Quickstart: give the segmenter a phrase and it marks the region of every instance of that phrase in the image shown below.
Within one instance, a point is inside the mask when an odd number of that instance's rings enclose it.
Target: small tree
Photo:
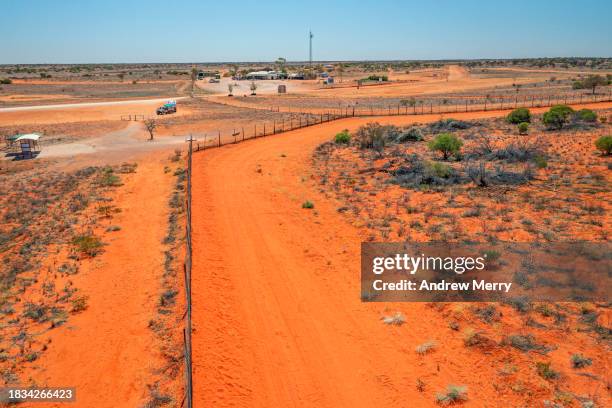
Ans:
[[[549,111],[544,113],[543,117],[543,121],[549,129],[561,129],[567,123],[570,116],[574,111],[571,107],[564,105],[556,105],[551,107]]]
[[[442,133],[437,135],[434,140],[430,141],[428,145],[429,149],[433,151],[440,151],[443,155],[443,159],[447,160],[450,155],[457,155],[462,147],[463,143],[461,140],[454,135],[450,133]]]
[[[285,73],[286,73],[286,59],[282,57],[280,57],[275,61],[275,65],[278,67],[278,71]]]
[[[256,95],[256,91],[258,87],[257,85],[253,80],[250,85],[251,95]]]
[[[610,155],[612,152],[612,137],[611,135],[607,135],[599,138],[595,143],[596,148],[606,155]]]
[[[520,108],[513,110],[506,118],[509,123],[515,124],[519,124],[523,122],[530,122],[531,118],[531,115],[529,109],[525,108]]]
[[[228,85],[228,92],[229,92],[228,96],[233,96],[233,91],[234,85],[230,83]]]
[[[592,94],[595,94],[596,88],[598,86],[604,86],[608,84],[608,83],[607,79],[600,75],[589,75],[583,82],[583,86],[586,88],[591,88],[592,90]]]
[[[528,133],[529,123],[525,122],[522,122],[518,124],[518,130],[520,135],[525,135]]]
[[[144,120],[144,124],[146,129],[150,136],[149,140],[153,140],[155,131],[157,126],[157,122],[155,119],[151,118],[149,119]]]

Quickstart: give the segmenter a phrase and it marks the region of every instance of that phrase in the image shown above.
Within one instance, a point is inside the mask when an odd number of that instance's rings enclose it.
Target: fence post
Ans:
[[[266,125],[264,121],[263,128],[263,136],[266,136]]]
[[[243,142],[245,140],[245,136],[244,127],[242,127],[242,138]]]
[[[218,145],[220,148],[221,144],[221,133],[219,129],[218,131]]]

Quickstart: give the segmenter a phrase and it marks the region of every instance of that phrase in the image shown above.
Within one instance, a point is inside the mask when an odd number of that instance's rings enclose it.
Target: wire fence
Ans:
[[[188,408],[192,408],[193,404],[192,362],[192,343],[191,339],[192,327],[192,308],[191,285],[192,259],[192,223],[191,219],[192,211],[192,155],[193,149],[190,141],[187,160],[187,172],[186,223],[186,252],[184,266],[185,292],[186,298],[185,326],[183,330],[185,367],[185,394],[181,407],[185,406]]]
[[[412,98],[397,100],[392,103],[385,103],[381,101],[357,102],[332,108],[318,107],[296,109],[289,106],[263,106],[258,108],[275,112],[288,112],[318,114],[332,114],[344,115],[348,112],[352,116],[360,117],[435,114],[439,114],[480,111],[504,110],[522,107],[528,108],[547,107],[559,104],[572,105],[589,103],[608,102],[612,101],[612,87],[596,93],[572,92],[565,92],[554,94],[466,96],[460,97],[453,96],[432,98],[428,97],[420,99]]]
[[[278,106],[266,108],[259,108],[276,112],[286,112],[291,113],[290,117],[266,122],[237,127],[230,130],[202,133],[194,133],[190,135],[194,144],[193,148],[196,152],[210,148],[237,143],[248,140],[282,133],[340,119],[352,117],[400,116],[436,114],[448,114],[466,112],[480,112],[515,109],[522,107],[528,108],[547,107],[559,104],[577,105],[591,103],[608,102],[612,101],[612,90],[607,93],[589,94],[577,93],[536,97],[492,98],[467,98],[460,103],[448,104],[441,101],[436,104],[432,102],[427,104],[415,99],[405,104],[388,105],[384,107],[354,105],[325,110],[319,109],[307,110],[299,112]]]

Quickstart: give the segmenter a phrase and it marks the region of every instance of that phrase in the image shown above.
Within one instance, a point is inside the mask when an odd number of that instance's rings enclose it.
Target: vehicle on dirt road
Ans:
[[[176,105],[176,101],[170,101],[168,102],[157,109],[156,112],[157,115],[162,115],[176,113],[177,110]]]

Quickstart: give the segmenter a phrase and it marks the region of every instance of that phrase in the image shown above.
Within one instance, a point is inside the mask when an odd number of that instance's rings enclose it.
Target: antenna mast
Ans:
[[[311,68],[312,66],[312,41],[313,35],[311,31],[309,31],[309,64]]]

